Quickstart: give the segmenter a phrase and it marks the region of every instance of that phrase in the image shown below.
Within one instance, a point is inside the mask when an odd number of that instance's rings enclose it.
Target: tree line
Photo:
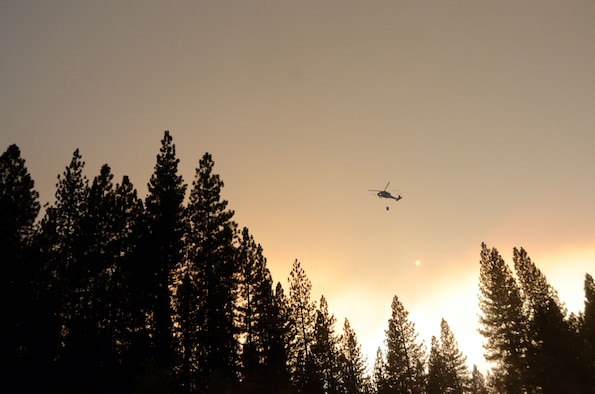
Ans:
[[[485,378],[475,365],[470,369],[446,320],[441,320],[439,336],[431,339],[429,351],[419,337],[401,301],[394,295],[384,341],[370,370],[350,321],[346,318],[339,333],[325,298],[312,301],[310,281],[298,259],[293,262],[286,289],[272,278],[263,250],[246,227],[239,228],[220,193],[224,183],[214,171],[214,160],[208,152],[199,160],[190,189],[178,172],[179,162],[171,134],[166,130],[148,186],[147,196],[142,200],[127,175],[118,184],[106,163],[91,182],[83,172],[85,164],[78,149],[56,183],[55,201],[44,206],[43,215],[34,182],[16,145],[10,145],[0,158],[0,258],[7,272],[3,277],[4,320],[8,325],[3,343],[4,387],[18,387],[20,391],[75,393],[330,393],[354,394],[431,393],[529,393],[590,392],[595,385],[595,286],[589,273],[585,275],[585,309],[577,315],[568,313],[552,287],[523,249],[514,249],[514,274],[495,249],[481,244],[479,281],[480,331],[485,338],[485,357],[493,366]]]

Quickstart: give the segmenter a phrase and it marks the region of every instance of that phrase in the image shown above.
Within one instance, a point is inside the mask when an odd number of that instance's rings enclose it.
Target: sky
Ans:
[[[470,365],[484,366],[477,312],[480,243],[496,248],[511,265],[513,247],[524,247],[571,312],[582,311],[584,273],[595,274],[595,46],[595,2],[588,1],[308,1],[63,1],[0,1],[0,150],[17,143],[43,203],[53,202],[57,175],[62,173],[78,147],[86,163],[85,173],[91,180],[107,162],[119,183],[126,174],[144,198],[165,129],[173,136],[184,181],[191,185],[199,159],[208,151],[225,185],[222,192],[240,227],[247,227],[263,249],[274,280],[289,288],[287,280],[294,260],[299,260],[313,286],[312,299],[326,298],[339,333],[347,316],[371,364],[383,341],[393,295],[399,297],[427,348],[432,335],[439,336],[441,318],[446,319]],[[404,197],[399,201],[379,199],[370,189],[382,189],[388,184]]]

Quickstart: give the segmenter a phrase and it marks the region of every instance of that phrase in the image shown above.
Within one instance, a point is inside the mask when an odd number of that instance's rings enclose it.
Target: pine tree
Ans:
[[[585,339],[595,350],[595,282],[592,276],[588,273],[585,274],[584,287],[585,296],[584,305],[584,321],[582,331]]]
[[[482,244],[480,264],[480,282],[479,305],[481,312],[479,319],[481,326],[479,331],[486,339],[484,345],[486,360],[496,363],[494,373],[495,384],[501,391],[514,392],[532,391],[527,374],[527,363],[526,358],[528,345],[527,340],[527,329],[525,325],[526,317],[523,312],[523,304],[519,287],[511,271],[495,248],[488,249],[486,245]]]
[[[4,314],[5,328],[2,350],[2,363],[7,369],[7,377],[17,382],[23,381],[31,366],[30,354],[32,343],[31,333],[35,325],[35,311],[32,306],[34,299],[31,283],[35,283],[40,273],[40,267],[33,264],[31,255],[35,221],[39,213],[40,208],[38,192],[34,188],[34,182],[25,165],[25,160],[21,157],[20,150],[16,145],[11,145],[0,157],[0,260],[3,264],[4,272],[1,280],[2,298],[5,302]]]
[[[336,320],[333,315],[329,314],[327,301],[322,295],[319,306],[316,311],[316,315],[313,339],[311,349],[314,366],[309,380],[311,388],[308,392],[313,393],[317,392],[324,393],[338,393],[340,388],[340,375],[338,345],[338,339],[334,332],[334,328]]]
[[[263,255],[262,247],[254,241],[247,228],[243,228],[238,249],[238,283],[236,306],[236,316],[238,321],[242,345],[242,361],[243,389],[252,392],[272,392],[275,388],[271,382],[274,369],[271,364],[273,357],[271,353],[272,339],[277,328],[277,311],[274,305],[274,296],[272,286],[272,277],[266,265],[266,259]]]
[[[315,303],[311,301],[311,283],[302,267],[297,259],[293,263],[289,279],[290,288],[289,291],[289,304],[290,318],[294,329],[290,343],[290,356],[288,361],[293,384],[299,392],[303,392],[311,382],[310,381],[314,367],[314,363],[311,351],[312,346],[315,321]]]
[[[580,380],[583,390],[588,390],[595,386],[595,283],[592,276],[588,273],[585,273],[584,290],[585,295],[584,306],[584,310],[581,314],[576,331],[578,338],[577,345],[576,345],[580,359]]]
[[[445,369],[445,381],[448,392],[457,393],[464,393],[467,389],[469,381],[469,372],[466,362],[466,358],[460,350],[452,332],[446,320],[442,319],[441,321],[440,344],[440,352],[444,361]]]
[[[378,347],[373,368],[372,387],[375,393],[380,394],[386,394],[390,393],[388,383],[387,366],[382,348]]]
[[[106,267],[107,282],[105,291],[106,315],[105,330],[110,332],[113,341],[112,346],[117,370],[113,374],[114,381],[111,392],[133,392],[134,378],[137,367],[143,363],[147,356],[147,351],[144,341],[138,341],[138,335],[143,336],[145,319],[136,289],[139,279],[135,274],[134,268],[140,265],[135,263],[140,259],[140,228],[143,222],[144,205],[128,176],[123,176],[121,183],[116,184],[111,199],[112,206],[111,237],[109,253],[114,260]]]
[[[129,290],[130,285],[126,281],[125,275],[132,251],[136,251],[136,239],[132,237],[132,232],[142,213],[142,201],[136,197],[136,192],[127,177],[123,178],[122,185],[113,185],[113,175],[109,166],[105,163],[102,167],[99,175],[95,177],[89,191],[86,215],[82,222],[82,230],[87,241],[84,262],[87,274],[86,285],[86,295],[82,315],[86,317],[86,330],[80,334],[89,337],[86,352],[89,374],[89,384],[101,391],[116,391],[124,388],[126,384],[131,388],[130,382],[124,383],[121,378],[126,375],[123,370],[123,353],[127,351],[130,339],[128,334],[135,325],[132,318]]]
[[[388,388],[390,393],[420,393],[425,391],[425,387],[423,367],[425,363],[425,352],[423,344],[419,343],[417,339],[418,335],[415,329],[414,323],[408,319],[408,313],[399,300],[397,296],[394,296],[391,306],[392,311],[385,334],[386,352],[386,376]]]
[[[50,312],[46,316],[49,320],[45,328],[48,333],[45,339],[54,350],[53,358],[60,370],[54,374],[54,379],[64,385],[68,384],[72,387],[60,387],[65,391],[82,389],[86,383],[87,359],[87,350],[90,345],[89,318],[86,306],[89,301],[87,290],[89,276],[86,257],[89,240],[83,226],[88,211],[87,207],[89,188],[87,178],[83,175],[84,163],[78,149],[73,154],[72,160],[58,180],[55,196],[57,201],[51,206],[46,206],[46,211],[40,225],[39,247],[46,270],[45,290],[40,294]]]
[[[38,192],[34,188],[34,182],[25,165],[25,161],[21,156],[20,149],[15,145],[10,145],[0,157],[0,258],[11,270],[19,267],[9,267],[10,263],[16,262],[18,258],[22,258],[28,247],[34,230],[34,223],[39,213],[40,208]],[[7,286],[12,285],[11,272],[3,278],[7,281]],[[9,288],[3,286],[3,290]]]
[[[340,339],[339,350],[339,362],[342,387],[345,394],[363,394],[371,391],[370,382],[369,378],[366,374],[366,359],[362,352],[361,346],[358,342],[356,334],[350,325],[349,320],[345,318],[342,335]]]
[[[114,219],[113,212],[114,200],[111,168],[107,165],[103,165],[99,175],[95,177],[89,190],[86,216],[82,219],[81,228],[84,240],[84,256],[81,263],[85,268],[81,311],[80,312],[83,321],[77,335],[85,345],[84,350],[86,378],[88,382],[99,390],[106,390],[107,376],[116,367],[117,359],[114,346],[116,342],[112,329],[112,319],[110,303],[110,279],[116,255],[113,250],[112,241],[115,235],[113,223]]]
[[[178,171],[179,160],[176,156],[176,149],[169,131],[165,131],[153,173],[148,184],[148,194],[145,201],[144,233],[141,240],[144,255],[137,269],[142,288],[143,308],[149,329],[147,333],[151,340],[152,355],[157,368],[167,372],[171,370],[174,356],[172,310],[170,286],[173,286],[173,274],[181,263],[183,255],[183,236],[184,230],[183,211],[183,203],[186,187]]]
[[[565,319],[566,310],[558,298],[557,293],[547,281],[546,277],[533,263],[523,248],[519,249],[513,248],[513,259],[523,297],[528,329],[527,333],[530,345],[528,347],[527,359],[530,375],[534,386],[539,386],[544,393],[555,393],[570,390],[574,392],[579,392],[579,388],[575,387],[579,379],[576,373],[579,367],[576,362],[578,358],[573,345],[577,340],[568,323]]]
[[[441,353],[439,340],[434,336],[432,335],[430,351],[428,362],[428,373],[427,390],[428,394],[440,394],[445,392],[447,385],[445,377],[446,373],[446,368],[445,361]]]
[[[470,394],[488,394],[488,390],[486,384],[485,379],[482,373],[478,369],[476,365],[473,365],[470,387]]]
[[[197,372],[195,376],[197,389],[202,392],[215,392],[232,388],[237,384],[238,366],[238,347],[234,314],[237,283],[237,252],[234,244],[237,224],[231,220],[235,212],[227,209],[227,201],[221,199],[220,194],[223,183],[219,176],[213,173],[214,161],[209,153],[205,153],[199,163],[193,182],[186,214],[188,222],[188,231],[186,236],[187,252],[187,261],[183,269],[188,271],[197,305],[196,314],[189,319],[191,325],[190,330],[194,329],[197,351]]]
[[[268,392],[271,394],[282,394],[294,392],[291,383],[291,377],[289,371],[290,348],[292,337],[294,331],[291,318],[291,312],[288,300],[284,293],[282,285],[279,281],[274,290],[272,309],[269,324],[268,322],[270,336],[268,339],[268,372],[264,375],[269,377],[268,380],[272,389]]]

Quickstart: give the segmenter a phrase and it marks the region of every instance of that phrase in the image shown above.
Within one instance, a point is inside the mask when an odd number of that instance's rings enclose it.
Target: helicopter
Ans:
[[[387,191],[388,185],[389,187],[390,182],[389,181],[384,189],[385,190],[370,190],[368,191],[378,192],[376,193],[379,198],[383,198],[394,199],[398,201],[403,198],[400,194],[396,197],[391,194],[391,193]],[[387,205],[386,210],[389,210],[389,208]]]

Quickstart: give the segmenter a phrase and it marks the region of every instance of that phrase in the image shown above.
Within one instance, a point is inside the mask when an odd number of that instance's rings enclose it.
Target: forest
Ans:
[[[0,259],[8,274],[2,276],[5,331],[3,345],[3,391],[60,393],[320,393],[336,394],[451,393],[592,393],[595,386],[595,284],[590,273],[584,273],[584,311],[569,314],[554,289],[523,248],[513,250],[513,265],[506,264],[496,248],[481,244],[479,256],[479,330],[485,341],[484,354],[491,368],[484,376],[476,366],[470,367],[445,319],[440,322],[440,335],[424,345],[397,294],[393,297],[383,343],[379,345],[375,360],[367,360],[348,319],[337,323],[323,295],[318,301],[311,298],[312,285],[299,261],[294,260],[286,288],[272,279],[263,250],[246,227],[240,227],[220,193],[225,184],[214,171],[214,158],[207,152],[200,159],[191,185],[187,185],[177,171],[179,162],[171,134],[165,130],[144,200],[126,175],[117,184],[107,163],[91,181],[84,173],[85,164],[78,148],[56,183],[55,201],[41,206],[39,195],[17,144],[10,145],[0,158]]]

